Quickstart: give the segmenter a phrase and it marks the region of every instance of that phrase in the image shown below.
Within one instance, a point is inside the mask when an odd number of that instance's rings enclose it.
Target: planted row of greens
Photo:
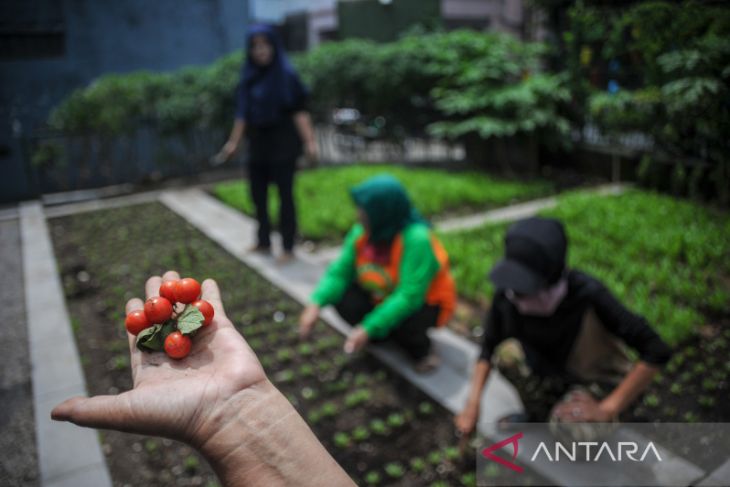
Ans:
[[[529,199],[545,195],[554,190],[549,182],[537,181],[525,182],[502,180],[480,172],[452,172],[436,169],[412,168],[388,165],[355,165],[335,168],[325,168],[303,171],[296,176],[295,199],[297,205],[300,234],[305,238],[315,240],[334,239],[342,236],[356,221],[356,211],[349,195],[349,188],[374,175],[388,173],[399,179],[406,187],[417,208],[427,217],[506,205],[515,201]],[[246,181],[235,181],[218,184],[212,192],[225,203],[249,215],[254,215],[255,211]],[[269,197],[270,214],[276,219],[278,215],[279,198],[273,187]]]
[[[309,423],[320,440],[359,485],[475,485],[475,449],[469,448],[464,456],[458,453],[451,415],[369,355],[346,356],[342,351],[342,337],[321,322],[308,342],[299,341],[296,323],[301,306],[159,203],[121,208],[52,220],[53,240],[90,394],[115,394],[131,387],[126,334],[124,327],[124,302],[141,292],[146,277],[175,267],[182,275],[213,278],[219,281],[227,313],[257,353],[269,376]],[[114,485],[218,485],[206,462],[183,444],[108,431],[101,438]],[[485,473],[499,480],[504,473],[492,470]],[[165,227],[165,238],[160,238],[159,229]]]
[[[624,194],[613,196],[599,196],[578,192],[561,195],[558,206],[541,214],[562,219],[566,226],[569,239],[568,264],[598,277],[630,308],[645,316],[670,343],[677,343],[709,320],[727,317],[730,298],[730,217],[726,214],[692,203],[648,192],[632,190]],[[445,234],[442,238],[450,256],[454,274],[461,296],[478,301],[488,299],[493,290],[486,273],[502,256],[506,224],[496,224],[465,232]]]

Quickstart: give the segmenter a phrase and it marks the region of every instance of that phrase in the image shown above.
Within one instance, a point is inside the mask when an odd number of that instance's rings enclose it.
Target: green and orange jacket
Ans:
[[[456,302],[455,285],[449,271],[448,255],[429,227],[422,223],[413,223],[402,230],[395,238],[391,246],[389,263],[383,266],[369,259],[364,251],[368,237],[362,225],[356,223],[346,236],[341,254],[328,268],[311,297],[312,302],[320,306],[334,304],[340,301],[348,287],[355,281],[371,293],[375,307],[363,320],[362,325],[370,338],[384,338],[405,319],[426,304],[441,307],[437,324],[441,327],[451,318]]]

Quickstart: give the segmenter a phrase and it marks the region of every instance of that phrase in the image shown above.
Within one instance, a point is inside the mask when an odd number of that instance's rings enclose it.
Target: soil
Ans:
[[[141,292],[146,278],[173,268],[185,276],[217,279],[230,317],[258,355],[270,378],[296,407],[325,446],[359,485],[475,485],[475,444],[460,455],[450,413],[367,354],[348,357],[341,352],[342,337],[321,322],[309,342],[299,342],[295,325],[301,306],[159,203],[103,211],[52,220],[50,225],[74,329],[90,394],[113,394],[132,388],[124,326],[124,303]],[[100,436],[114,485],[176,486],[217,485],[216,477],[203,459],[185,445],[168,440],[104,431]],[[491,468],[485,473],[498,485],[507,473]],[[535,485],[544,483],[537,475],[527,471],[520,480]]]

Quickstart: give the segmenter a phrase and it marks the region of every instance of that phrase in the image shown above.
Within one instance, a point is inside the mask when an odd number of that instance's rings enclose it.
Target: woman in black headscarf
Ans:
[[[292,259],[296,224],[296,215],[293,197],[293,183],[296,161],[303,148],[308,158],[316,158],[317,149],[310,117],[304,106],[308,93],[288,60],[278,37],[272,27],[258,24],[250,29],[247,38],[247,54],[241,80],[237,88],[237,106],[234,124],[229,138],[218,156],[221,160],[227,160],[237,151],[244,134],[249,144],[249,176],[251,193],[259,226],[255,251],[270,253],[270,225],[268,211],[268,185],[273,182],[277,185],[280,198],[280,227],[283,243],[283,252],[279,258],[280,263]]]

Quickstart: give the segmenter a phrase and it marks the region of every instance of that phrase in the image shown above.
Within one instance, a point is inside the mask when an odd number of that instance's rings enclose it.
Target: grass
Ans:
[[[341,167],[306,170],[299,173],[296,178],[295,199],[297,205],[300,233],[305,238],[317,241],[342,237],[355,221],[355,209],[349,195],[349,188],[376,174],[388,173],[399,179],[406,187],[417,208],[427,217],[448,213],[462,213],[468,210],[503,206],[515,201],[529,199],[545,195],[554,191],[548,182],[520,182],[497,179],[480,172],[452,172],[435,169],[411,168],[388,165],[354,165]],[[254,215],[254,207],[250,197],[247,182],[240,180],[218,184],[212,191],[220,200],[248,215]],[[272,186],[269,199],[270,214],[275,222],[278,217],[278,194]]]
[[[599,196],[578,192],[562,194],[556,207],[541,214],[560,218],[565,223],[569,237],[569,265],[599,278],[631,309],[645,316],[670,343],[676,343],[691,334],[696,328],[714,317],[726,315],[730,293],[730,216],[691,202],[644,191],[633,190],[618,196]],[[454,275],[461,296],[480,301],[491,295],[493,288],[485,274],[502,256],[506,224],[497,224],[463,232],[441,235],[450,256]]]

